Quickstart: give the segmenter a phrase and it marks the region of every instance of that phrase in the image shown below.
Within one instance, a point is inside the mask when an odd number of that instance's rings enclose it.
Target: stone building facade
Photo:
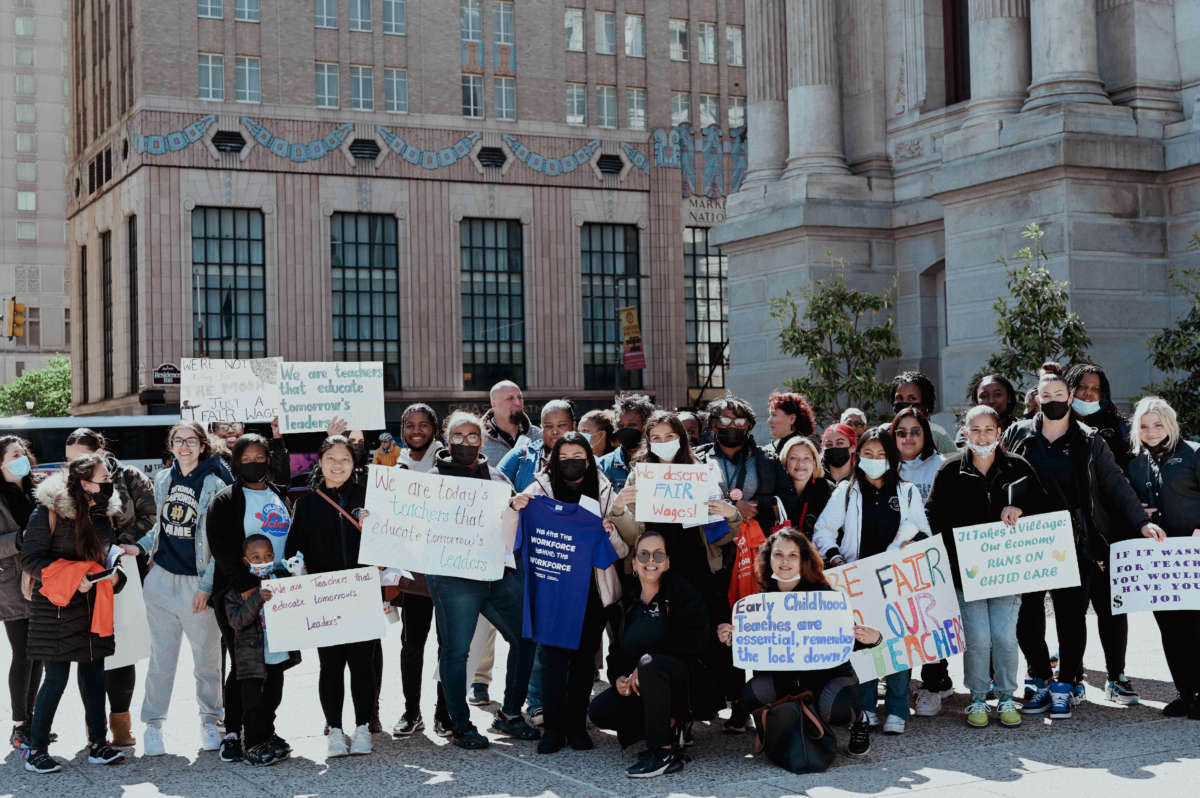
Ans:
[[[1168,287],[1168,269],[1196,262],[1186,245],[1200,226],[1200,1],[1184,0],[747,0],[749,161],[743,189],[728,199],[728,221],[711,236],[729,256],[731,381],[758,402],[800,366],[778,353],[777,329],[766,313],[769,298],[810,285],[831,270],[827,250],[851,262],[850,281],[880,290],[898,276],[897,323],[904,356],[898,363],[881,364],[881,373],[919,367],[939,386],[941,411],[963,405],[970,377],[996,348],[994,299],[1006,294],[1005,271],[995,260],[1022,247],[1021,230],[1032,221],[1041,225],[1052,274],[1071,283],[1071,305],[1083,317],[1094,343],[1091,355],[1108,370],[1118,400],[1134,399],[1156,375],[1148,361],[1146,339],[1183,309]]]

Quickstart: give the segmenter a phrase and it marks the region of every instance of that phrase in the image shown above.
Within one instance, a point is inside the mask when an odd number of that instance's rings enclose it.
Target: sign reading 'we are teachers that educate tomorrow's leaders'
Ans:
[[[1044,590],[1078,586],[1080,581],[1073,531],[1069,511],[1059,511],[1020,518],[1013,527],[1000,522],[954,528],[964,600],[972,601]]]
[[[759,593],[739,599],[733,607],[733,633],[732,644],[734,664],[737,668],[759,671],[821,670],[838,666],[850,658],[854,646],[853,621],[846,595],[836,590]]]
[[[375,568],[359,568],[263,581],[263,586],[272,592],[272,598],[264,603],[263,610],[269,648],[274,652],[300,650],[382,638],[386,633],[386,619],[381,608],[381,593],[379,571]]]
[[[325,431],[335,416],[346,419],[348,429],[376,430],[385,427],[382,362],[284,362],[281,367],[282,433]]]

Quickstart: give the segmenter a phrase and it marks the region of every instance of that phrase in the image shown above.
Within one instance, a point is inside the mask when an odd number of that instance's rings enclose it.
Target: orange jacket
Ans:
[[[56,560],[42,570],[42,586],[39,591],[53,604],[60,607],[67,606],[77,591],[81,581],[86,574],[105,570],[95,561],[83,561],[60,558]],[[114,633],[114,589],[112,580],[105,580],[94,585],[92,589],[96,592],[93,608],[90,632],[102,637],[111,637]]]

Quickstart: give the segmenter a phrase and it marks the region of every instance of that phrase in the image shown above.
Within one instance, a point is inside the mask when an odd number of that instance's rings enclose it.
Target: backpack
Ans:
[[[781,699],[752,712],[756,732],[755,753],[764,752],[773,763],[793,773],[812,773],[826,771],[836,755],[837,745],[834,733],[814,705],[812,693],[808,691]]]

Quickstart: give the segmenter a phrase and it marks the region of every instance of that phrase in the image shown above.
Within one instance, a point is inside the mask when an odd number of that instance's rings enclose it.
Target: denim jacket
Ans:
[[[211,556],[206,529],[207,513],[215,495],[228,485],[217,474],[209,474],[204,480],[198,503],[200,510],[196,525],[197,533],[195,537],[196,571],[199,576],[198,590],[202,592],[212,594],[215,563]],[[156,505],[161,508],[170,488],[171,480],[171,469],[167,468],[159,471],[154,478],[154,489]],[[155,525],[137,543],[152,561],[157,546],[160,523],[156,515]]]

